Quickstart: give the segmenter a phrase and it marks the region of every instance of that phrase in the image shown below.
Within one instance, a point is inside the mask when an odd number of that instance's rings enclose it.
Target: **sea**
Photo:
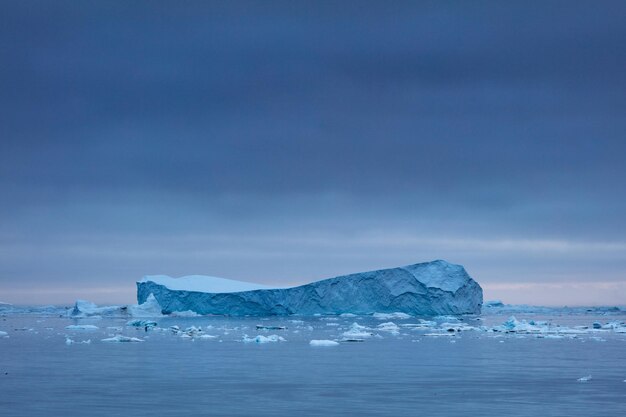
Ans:
[[[411,317],[406,315],[246,317],[240,318],[219,316],[136,318],[121,315],[80,318],[68,317],[69,308],[20,308],[0,309],[0,415],[6,417],[129,416],[449,416],[626,416],[626,312],[619,309],[562,309],[516,310],[496,309],[479,316],[447,317]]]

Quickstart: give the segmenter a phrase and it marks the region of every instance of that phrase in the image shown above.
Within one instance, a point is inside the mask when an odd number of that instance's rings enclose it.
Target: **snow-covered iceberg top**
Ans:
[[[213,293],[229,293],[276,288],[260,284],[234,280],[210,276],[200,275],[192,275],[175,278],[165,275],[150,275],[145,277],[137,284],[151,282],[160,285],[172,290]]]
[[[190,311],[200,314],[243,315],[334,314],[404,313],[417,315],[476,314],[480,313],[482,302],[482,288],[466,273],[465,268],[440,260],[401,267],[365,272],[336,277],[290,288],[272,288],[262,285],[213,277],[193,276],[176,279],[165,276],[147,277],[137,283],[137,299],[140,304],[146,302],[150,294],[154,295],[164,314],[180,311]]]

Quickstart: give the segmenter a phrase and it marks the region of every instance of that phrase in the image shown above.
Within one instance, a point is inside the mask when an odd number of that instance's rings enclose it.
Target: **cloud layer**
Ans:
[[[84,288],[84,297],[113,301],[132,298],[134,280],[147,273],[203,273],[263,282],[296,283],[343,273],[441,258],[464,264],[494,297],[504,295],[512,301],[532,303],[541,292],[531,285],[562,285],[543,303],[601,303],[600,298],[618,302],[613,289],[592,297],[574,286],[626,282],[626,186],[626,148],[625,5],[621,2],[549,2],[537,5],[484,2],[311,3],[275,2],[187,2],[177,9],[160,2],[121,4],[23,1],[0,5],[0,194],[0,300],[16,302],[67,302]]]

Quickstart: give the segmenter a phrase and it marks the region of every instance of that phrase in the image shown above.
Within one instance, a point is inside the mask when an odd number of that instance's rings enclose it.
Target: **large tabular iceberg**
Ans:
[[[482,287],[470,277],[462,266],[438,260],[408,266],[346,275],[288,288],[270,288],[256,284],[211,277],[193,276],[175,279],[165,276],[148,276],[137,283],[137,300],[142,305],[152,293],[165,314],[180,311],[192,311],[200,314],[241,315],[278,315],[299,314],[303,315],[355,313],[360,314],[401,312],[416,315],[479,314],[483,300]]]

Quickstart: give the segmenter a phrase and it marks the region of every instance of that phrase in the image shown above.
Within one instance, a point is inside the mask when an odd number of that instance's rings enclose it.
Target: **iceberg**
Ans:
[[[164,314],[180,311],[192,311],[199,314],[243,316],[284,315],[297,314],[304,315],[327,314],[331,315],[387,313],[428,316],[447,315],[480,314],[483,301],[482,287],[470,277],[462,266],[439,260],[400,267],[340,276],[290,288],[271,288],[258,284],[196,275],[176,279],[166,276],[147,276],[137,283],[137,299],[139,304],[144,304],[152,293]]]
[[[126,314],[127,308],[126,306],[109,306],[99,307],[95,304],[91,302],[84,300],[77,300],[72,310],[69,311],[69,316],[76,318],[81,318],[97,316],[112,316]]]
[[[354,322],[348,330],[341,335],[347,339],[360,339],[370,337],[374,334],[369,331],[370,329],[355,322]]]
[[[147,318],[158,317],[162,316],[162,311],[161,307],[156,299],[151,293],[144,302],[138,305],[134,305],[128,306],[128,311],[132,317],[143,318]]]

